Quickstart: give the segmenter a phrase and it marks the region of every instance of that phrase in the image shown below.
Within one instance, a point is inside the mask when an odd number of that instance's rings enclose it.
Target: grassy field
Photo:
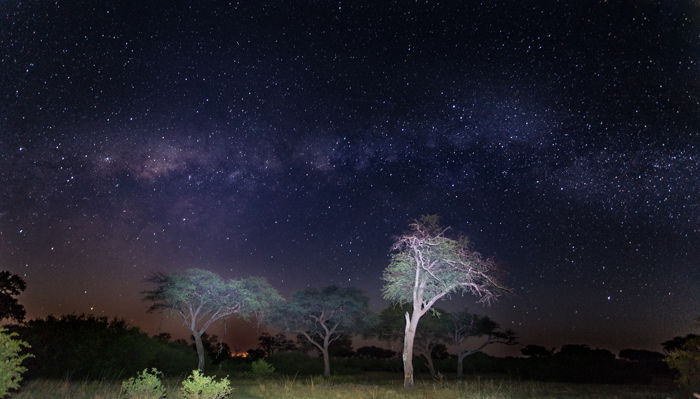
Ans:
[[[571,398],[659,399],[678,397],[677,393],[667,388],[648,386],[610,385],[586,385],[521,381],[511,381],[503,379],[484,379],[478,378],[464,382],[419,382],[415,390],[407,392],[403,390],[398,380],[375,381],[325,381],[319,378],[271,380],[262,381],[248,380],[232,381],[235,390],[230,399],[397,399],[401,398],[416,399],[468,399]],[[26,382],[21,391],[10,396],[11,399],[34,399],[45,398],[68,399],[119,399],[120,387],[119,382],[97,381],[88,381],[84,382],[51,380],[35,380]],[[168,380],[168,398],[181,398],[178,392],[179,381]]]

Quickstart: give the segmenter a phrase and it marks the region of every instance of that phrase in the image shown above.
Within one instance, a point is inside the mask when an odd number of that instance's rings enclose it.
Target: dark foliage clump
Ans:
[[[162,336],[158,337],[151,337],[136,327],[130,326],[123,320],[85,315],[67,315],[59,317],[50,316],[45,319],[32,320],[21,326],[13,326],[12,330],[18,332],[21,339],[31,344],[34,357],[26,361],[28,378],[110,379],[131,376],[146,368],[156,368],[168,376],[177,376],[186,374],[197,365],[197,359],[192,348],[180,342],[170,342]]]

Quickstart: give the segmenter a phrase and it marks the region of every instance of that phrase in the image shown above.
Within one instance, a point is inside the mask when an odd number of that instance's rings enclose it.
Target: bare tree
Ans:
[[[414,340],[419,321],[433,306],[437,301],[454,293],[470,294],[478,297],[480,302],[488,303],[493,300],[506,289],[493,277],[494,261],[485,258],[479,253],[468,248],[468,241],[464,238],[453,239],[445,235],[447,229],[440,227],[439,218],[435,215],[422,217],[411,224],[408,232],[396,238],[391,261],[384,273],[383,298],[395,302],[412,304],[412,311],[405,313],[405,326],[403,348],[404,387],[410,388],[414,387],[413,366],[413,350]]]

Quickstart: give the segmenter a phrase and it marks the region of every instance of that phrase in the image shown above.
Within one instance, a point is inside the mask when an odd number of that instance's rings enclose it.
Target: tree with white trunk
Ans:
[[[461,237],[453,238],[446,235],[448,229],[440,226],[437,215],[428,215],[411,223],[409,231],[396,238],[392,250],[391,260],[383,275],[383,298],[401,304],[412,304],[412,309],[404,314],[405,323],[403,349],[404,388],[412,388],[414,384],[413,362],[414,340],[420,319],[440,300],[456,293],[475,295],[480,302],[488,303],[496,298],[507,289],[498,282],[494,275],[495,263],[490,259],[486,259],[479,253],[470,249],[466,238]]]

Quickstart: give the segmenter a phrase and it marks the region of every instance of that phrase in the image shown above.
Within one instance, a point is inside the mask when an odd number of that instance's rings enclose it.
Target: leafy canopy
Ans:
[[[20,322],[24,321],[24,318],[26,313],[24,308],[18,301],[16,296],[26,289],[26,284],[22,278],[7,271],[0,271],[0,319],[7,318]]]
[[[10,390],[19,388],[19,385],[22,379],[22,374],[27,370],[21,363],[26,359],[33,356],[24,351],[31,347],[25,342],[17,338],[19,334],[12,332],[8,332],[5,328],[0,328],[0,398],[4,397],[8,394]]]
[[[277,291],[262,278],[257,277],[238,280],[230,280],[226,281],[213,272],[197,268],[193,268],[178,273],[153,275],[149,280],[156,288],[146,292],[145,298],[153,302],[150,311],[163,310],[172,310],[180,315],[186,326],[200,332],[204,332],[212,322],[231,315],[251,316],[268,308],[281,299]]]
[[[452,238],[445,235],[448,229],[440,227],[438,216],[429,215],[411,223],[409,231],[401,236],[397,237],[392,249],[391,260],[383,275],[384,282],[383,297],[390,301],[403,304],[408,303],[420,306],[420,310],[424,313],[438,300],[453,293],[474,294],[482,302],[490,302],[506,289],[492,276],[495,266],[493,260],[484,258],[479,252],[471,250],[465,237]]]
[[[337,334],[358,331],[365,326],[365,322],[370,313],[369,306],[369,299],[364,292],[356,288],[331,286],[320,289],[308,288],[294,293],[289,301],[278,309],[275,316],[276,324],[289,331],[305,332],[322,337],[331,331]]]

